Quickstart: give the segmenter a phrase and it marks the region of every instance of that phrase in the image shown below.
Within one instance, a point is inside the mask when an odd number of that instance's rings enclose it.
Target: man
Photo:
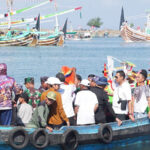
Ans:
[[[85,80],[82,80],[80,84],[81,90],[81,91],[77,93],[75,101],[75,112],[77,115],[77,125],[84,125],[95,124],[95,119],[94,114],[96,111],[98,107],[98,101],[96,95],[88,89],[89,85],[90,84],[88,80],[84,79]]]
[[[17,125],[24,126],[29,122],[32,116],[32,112],[33,112],[31,105],[28,104],[29,97],[28,97],[27,93],[22,93],[22,95],[21,93],[19,97],[18,101],[19,99],[19,104],[20,104],[18,108],[17,117]]]
[[[23,88],[22,85],[18,84],[16,84],[16,86],[14,88],[14,98],[12,102],[13,105],[12,110],[12,118],[11,125],[15,125],[13,126],[17,125],[17,108],[18,100],[20,96],[23,92]]]
[[[50,107],[56,100],[56,96],[55,92],[49,92],[47,95],[45,100],[41,102],[35,110],[33,114],[32,118],[29,123],[28,125],[27,123],[27,127],[32,128],[45,128],[49,130],[51,133],[53,130],[52,128],[48,126],[47,122],[48,120],[48,116],[50,111]]]
[[[58,73],[57,75],[56,73],[56,77],[63,83],[60,85],[60,89],[57,91],[61,94],[63,107],[68,119],[69,119],[70,125],[75,125],[75,121],[74,119],[75,115],[73,107],[73,92],[74,92],[76,88],[74,84],[65,84],[65,77],[62,73]]]
[[[45,83],[47,83],[48,84],[50,88],[46,91],[42,93],[41,97],[41,101],[42,101],[46,99],[46,95],[50,92],[52,91],[53,92],[56,94],[56,101],[51,105],[50,110],[50,114],[48,120],[48,125],[53,128],[57,129],[61,127],[62,125],[63,127],[64,121],[65,121],[68,127],[69,125],[70,127],[70,123],[64,111],[62,103],[61,95],[58,91],[60,87],[60,84],[62,84],[58,78],[54,77],[49,77]]]
[[[80,75],[76,74],[75,82],[76,90],[74,92],[76,95],[80,90],[80,84],[82,80],[82,77]]]
[[[112,105],[116,115],[116,117],[120,119],[121,120],[127,120],[128,118],[128,113],[129,113],[129,118],[132,119],[134,118],[130,115],[131,111],[132,113],[131,103],[132,105],[131,100],[131,88],[129,84],[125,79],[125,75],[124,71],[120,70],[121,71],[117,71],[116,74],[115,79],[116,77],[116,82],[117,84],[115,89],[114,92],[113,100]]]
[[[135,88],[133,92],[133,109],[134,115],[133,113],[129,115],[133,115],[135,118],[135,119],[143,117],[146,117],[147,116],[147,112],[146,111],[147,107],[150,108],[150,89],[148,85],[145,85],[145,82],[147,78],[147,71],[143,69],[143,70],[140,71],[137,75],[137,79],[138,87]],[[150,117],[150,110],[148,113],[149,119]]]
[[[45,82],[47,81],[48,77],[46,76],[44,76],[40,78],[41,84],[40,88],[39,89],[40,93],[42,93],[48,89],[47,84]]]
[[[107,119],[110,123],[110,121],[115,121],[113,120],[117,121],[117,122],[119,126],[123,123],[122,122],[119,118],[117,118],[112,108],[110,103],[108,101],[108,96],[106,92],[105,93],[104,89],[108,84],[107,80],[105,77],[101,77],[97,78],[99,77],[95,78],[94,77],[93,81],[96,84],[95,87],[91,87],[90,90],[94,93],[96,94],[98,101],[99,105],[97,111],[95,113],[95,119],[96,123],[106,123],[107,121]],[[109,117],[112,117],[108,119],[107,114],[106,115],[106,113],[105,111],[108,110],[109,114]]]
[[[32,77],[27,77],[29,78],[25,78],[25,84],[26,88],[25,92],[28,94],[29,100],[28,104],[30,104],[33,108],[34,110],[39,103],[40,103],[40,99],[41,93],[39,92],[40,91],[34,88],[34,78]]]
[[[15,79],[8,76],[7,75],[7,65],[3,63],[1,63],[0,66],[0,124],[3,125],[10,125],[12,116],[12,92],[14,87],[16,86]]]

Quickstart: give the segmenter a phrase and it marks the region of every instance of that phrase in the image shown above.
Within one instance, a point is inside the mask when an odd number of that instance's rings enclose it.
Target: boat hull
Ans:
[[[30,33],[26,33],[28,34],[25,34],[25,36],[21,37],[8,39],[0,40],[0,46],[29,46],[32,42],[34,39],[34,35]]]
[[[83,150],[81,149],[93,147],[92,149],[96,150],[97,149],[99,150],[107,148],[108,149],[114,148],[134,143],[140,142],[147,140],[149,141],[150,137],[150,122],[148,118],[142,118],[140,119],[139,119],[134,122],[128,121],[124,121],[122,125],[123,126],[118,127],[116,123],[101,124],[97,125],[83,126],[76,126],[68,127],[64,126],[59,130],[55,130],[52,132],[46,132],[48,133],[48,137],[49,145],[46,146],[52,150],[54,149],[56,150],[61,149],[63,146],[63,149],[68,150],[67,144],[70,143],[66,140],[68,140],[68,135],[71,140],[71,142],[74,140],[79,143],[76,145],[76,149]],[[0,143],[0,147],[3,146],[10,147],[10,139],[11,132],[20,127],[5,127],[1,126],[0,129],[1,134]],[[102,135],[100,135],[101,128],[108,126],[112,128],[112,138],[110,141],[102,139]],[[29,136],[28,138],[33,136],[33,134],[36,130],[37,129],[29,128],[22,128],[27,132]],[[77,138],[74,138],[71,134],[71,137],[69,133],[73,133],[75,130],[78,134]],[[33,141],[30,141],[26,147],[26,148],[33,147],[32,145]],[[105,133],[106,127],[104,131]],[[41,141],[43,141],[42,138]]]
[[[146,42],[144,41],[149,42],[150,42],[150,35],[142,32],[140,31],[135,30],[131,28],[126,24],[124,24],[121,28],[121,37],[127,42]]]
[[[63,46],[64,42],[63,36],[62,35],[58,35],[58,36],[51,38],[40,39],[38,40],[38,44],[36,45],[41,46]]]

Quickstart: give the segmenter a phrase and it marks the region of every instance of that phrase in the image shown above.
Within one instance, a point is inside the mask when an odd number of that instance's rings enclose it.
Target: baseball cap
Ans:
[[[103,77],[100,77],[96,82],[97,85],[108,85],[108,83],[107,78]]]
[[[55,101],[56,101],[56,96],[55,92],[50,92],[47,94],[47,98],[51,99]]]
[[[32,77],[28,77],[24,79],[25,83],[23,84],[29,83],[33,83],[34,85],[34,78]]]
[[[83,79],[80,84],[80,85],[89,86],[90,86],[90,82],[86,79]]]
[[[62,84],[64,82],[61,82],[58,78],[54,77],[49,77],[45,83],[52,85],[57,84]]]

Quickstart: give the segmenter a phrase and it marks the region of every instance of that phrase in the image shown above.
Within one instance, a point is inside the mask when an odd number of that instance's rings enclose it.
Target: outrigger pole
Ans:
[[[0,19],[8,17],[9,15],[10,14],[10,16],[24,12],[25,12],[32,9],[42,6],[52,1],[53,0],[46,0],[46,1],[33,6],[28,7],[14,11],[10,10],[10,13],[6,13],[4,14],[0,14]],[[10,3],[11,3],[10,0],[6,0]]]
[[[61,15],[73,12],[79,10],[83,9],[81,8],[83,7],[78,7],[71,9],[64,11],[63,11],[56,13],[50,14],[43,16],[40,17],[40,20],[46,19]],[[37,20],[37,17],[33,18],[31,18],[25,19],[24,18],[21,20],[19,20],[11,22],[12,25],[18,25],[24,23],[28,23],[33,22]],[[3,26],[8,25],[8,22],[4,22],[0,23],[1,28],[2,26],[5,27]]]

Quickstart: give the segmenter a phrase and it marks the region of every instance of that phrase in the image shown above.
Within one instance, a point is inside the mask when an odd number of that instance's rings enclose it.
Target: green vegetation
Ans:
[[[100,21],[102,20],[98,17],[96,18],[94,18],[90,20],[88,20],[90,21],[86,24],[91,27],[93,26],[97,28],[100,28],[102,26],[103,22]]]
[[[135,26],[134,25],[132,22],[130,25],[131,28]]]

